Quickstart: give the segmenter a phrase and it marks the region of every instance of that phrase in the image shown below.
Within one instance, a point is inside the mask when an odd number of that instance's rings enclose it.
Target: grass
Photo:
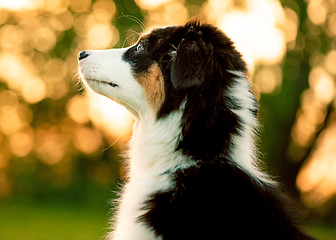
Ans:
[[[15,203],[0,203],[0,240],[62,240],[66,239],[77,240],[102,240],[106,232],[108,220],[109,219],[107,206],[93,206],[89,207],[84,205],[77,205],[79,206],[56,204],[44,205]],[[317,223],[310,223],[304,227],[306,231],[321,240],[336,240],[336,225]]]
[[[79,240],[84,240],[103,239],[104,233],[105,235],[108,221],[108,216],[106,207],[98,207],[90,208],[82,206],[63,206],[59,205],[53,206],[13,204],[0,204],[0,240],[62,240],[66,239]]]
[[[336,240],[336,224],[328,223],[309,223],[304,227],[305,231],[318,239],[323,240]]]

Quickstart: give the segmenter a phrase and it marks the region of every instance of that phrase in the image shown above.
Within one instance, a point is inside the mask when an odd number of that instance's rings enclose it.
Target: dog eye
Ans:
[[[136,47],[136,51],[138,52],[143,50],[144,48],[141,42],[139,42]]]

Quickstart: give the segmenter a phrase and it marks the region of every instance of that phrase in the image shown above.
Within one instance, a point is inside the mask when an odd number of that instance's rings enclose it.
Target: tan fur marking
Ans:
[[[164,81],[161,70],[160,69],[158,65],[159,64],[153,64],[148,70],[148,71],[138,74],[135,76],[137,80],[142,87],[145,93],[146,97],[148,103],[154,111],[156,114],[162,105],[164,101],[165,97],[164,86]]]

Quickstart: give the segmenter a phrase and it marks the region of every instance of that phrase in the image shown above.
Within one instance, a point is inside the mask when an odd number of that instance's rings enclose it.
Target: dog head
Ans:
[[[255,114],[257,107],[256,101],[250,91],[250,85],[245,78],[246,66],[239,52],[235,49],[231,40],[221,31],[212,25],[202,24],[197,21],[190,21],[182,26],[173,26],[156,29],[148,34],[142,36],[136,44],[127,48],[106,50],[84,51],[79,54],[79,71],[86,84],[93,90],[123,105],[138,118],[145,114],[151,113],[158,122],[174,111],[184,111],[181,121],[182,133],[182,139],[177,147],[190,154],[198,157],[203,151],[198,150],[205,147],[209,148],[208,154],[216,154],[230,144],[228,135],[236,134],[242,122],[240,118],[233,110],[246,108]],[[241,93],[242,98],[231,91],[235,86],[240,91],[236,79],[243,79],[247,83]],[[198,140],[206,138],[206,142],[202,142]],[[248,100],[248,104],[243,103]]]
[[[175,26],[157,29],[146,35],[142,36],[136,44],[128,48],[104,50],[96,50],[84,51],[79,54],[79,71],[86,84],[94,91],[118,102],[126,107],[131,112],[138,117],[148,111],[152,111],[157,118],[162,117],[179,108],[191,90],[196,94],[206,94],[206,85],[222,85],[223,79],[218,82],[214,78],[214,74],[229,74],[226,70],[246,72],[245,65],[238,52],[234,50],[232,43],[224,34],[213,26],[201,24],[195,20],[183,26]]]

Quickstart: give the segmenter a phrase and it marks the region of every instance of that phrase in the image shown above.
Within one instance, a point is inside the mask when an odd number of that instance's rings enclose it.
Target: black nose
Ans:
[[[81,51],[80,53],[79,51],[78,58],[80,60],[81,60],[89,56],[89,54],[85,51]]]

